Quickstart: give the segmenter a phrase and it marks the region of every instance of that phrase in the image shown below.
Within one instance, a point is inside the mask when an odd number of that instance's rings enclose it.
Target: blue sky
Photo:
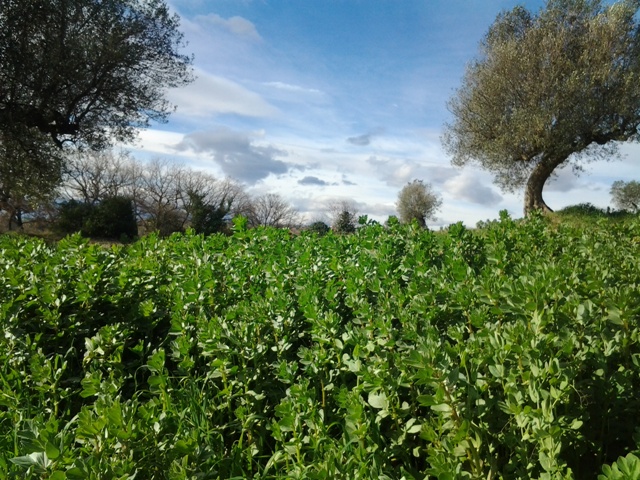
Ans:
[[[523,2],[494,0],[169,0],[169,5],[181,16],[188,52],[193,53],[197,79],[191,86],[169,92],[169,99],[178,107],[168,123],[143,131],[134,151],[141,159],[160,155],[222,177],[229,176],[243,182],[251,194],[280,193],[310,220],[322,219],[329,201],[354,200],[361,213],[382,221],[395,212],[396,197],[403,185],[416,178],[431,183],[444,200],[434,227],[462,220],[471,227],[479,220],[496,217],[501,208],[521,217],[522,197],[501,193],[487,173],[474,168],[454,169],[439,143],[444,122],[451,120],[445,104],[459,85],[466,64],[477,54],[477,45],[499,12]],[[640,178],[639,147],[625,146],[622,161],[589,164],[584,174],[577,178],[571,171],[561,172],[555,181],[547,185],[545,198],[552,208],[588,201],[605,208],[609,203],[609,187],[614,180]],[[538,10],[543,1],[524,1],[528,8]]]

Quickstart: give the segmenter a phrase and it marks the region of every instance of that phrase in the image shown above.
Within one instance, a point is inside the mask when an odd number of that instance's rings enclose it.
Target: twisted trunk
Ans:
[[[566,157],[549,157],[545,156],[533,170],[528,179],[525,188],[524,211],[525,217],[535,210],[542,210],[545,214],[553,211],[545,202],[542,195],[543,188],[546,182],[556,168],[566,160]]]

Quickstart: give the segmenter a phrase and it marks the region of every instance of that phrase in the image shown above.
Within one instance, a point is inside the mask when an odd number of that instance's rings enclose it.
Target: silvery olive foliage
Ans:
[[[397,206],[400,221],[404,223],[410,223],[415,220],[421,227],[426,227],[427,220],[435,218],[435,214],[442,204],[441,196],[437,194],[429,183],[425,183],[421,180],[414,180],[403,187],[398,195]]]
[[[445,126],[443,142],[455,165],[478,164],[493,174],[498,185],[507,191],[524,190],[524,213],[538,209],[549,211],[542,194],[545,183],[558,167],[570,165],[578,172],[585,162],[612,158],[618,141],[637,139],[640,122],[640,1],[624,0],[613,3],[590,0],[548,0],[540,12],[532,13],[520,5],[499,15],[480,44],[480,54],[468,66],[460,87],[448,104],[454,120]]]
[[[627,182],[620,180],[613,183],[610,191],[614,205],[618,208],[638,212],[640,208],[640,182],[631,180]]]

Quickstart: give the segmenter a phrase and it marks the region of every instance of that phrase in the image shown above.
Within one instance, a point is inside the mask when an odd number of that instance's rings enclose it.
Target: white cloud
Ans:
[[[273,82],[268,82],[264,83],[265,86],[272,87],[281,90],[297,93],[322,94],[323,92],[317,89],[309,88],[277,81]]]
[[[185,87],[171,90],[167,95],[170,101],[177,105],[177,114],[191,116],[209,116],[221,114],[234,114],[251,117],[268,117],[274,115],[278,110],[256,93],[251,91],[239,84],[228,79],[198,71],[198,78],[191,84]]]
[[[502,202],[503,197],[497,193],[490,187],[485,184],[480,177],[470,170],[464,170],[461,174],[446,181],[444,185],[447,192],[455,198],[461,200],[480,205],[487,206],[494,206]]]
[[[550,177],[545,186],[545,191],[567,192],[580,187],[580,182],[577,173],[570,167],[566,167],[555,171],[553,175]]]
[[[235,35],[253,40],[262,40],[255,26],[251,21],[239,16],[234,16],[226,19],[214,13],[204,16],[198,16],[194,19],[201,23],[207,23],[218,26]]]
[[[138,139],[134,145],[129,145],[133,150],[155,154],[171,155],[175,153],[174,145],[183,139],[183,134],[175,132],[152,129],[138,131]]]
[[[426,182],[436,185],[441,185],[458,174],[452,167],[435,165],[424,165],[415,161],[404,159],[383,159],[374,156],[369,158],[367,162],[370,166],[374,167],[379,179],[385,182],[388,186],[401,187],[414,179],[420,179]]]

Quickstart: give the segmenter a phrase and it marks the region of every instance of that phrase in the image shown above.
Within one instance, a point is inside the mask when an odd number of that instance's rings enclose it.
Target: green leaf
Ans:
[[[34,467],[40,472],[44,472],[50,464],[50,462],[45,452],[34,452],[30,454],[25,456],[17,457],[10,459],[11,462],[19,466]]]
[[[46,454],[49,459],[54,460],[58,458],[60,454],[60,450],[54,445],[50,443],[46,443]]]
[[[148,359],[147,365],[151,371],[155,373],[159,373],[163,370],[165,363],[165,351],[161,349],[155,352],[154,352],[152,356]]]
[[[370,392],[368,396],[368,402],[373,408],[386,410],[388,407],[388,401],[385,392],[378,393]]]
[[[72,467],[72,468],[66,471],[66,478],[70,480],[84,480],[87,478],[87,474],[81,469],[77,467]]]
[[[489,370],[492,375],[498,378],[501,378],[505,376],[505,370],[503,365],[489,365]]]
[[[418,399],[418,403],[422,406],[431,406],[436,404],[437,402],[434,396],[430,395],[419,395],[417,401]]]
[[[621,313],[619,309],[616,307],[609,307],[607,320],[612,323],[618,325],[623,325],[623,321],[621,317]]]
[[[540,464],[542,467],[546,472],[550,472],[553,470],[554,464],[553,460],[546,454],[544,452],[540,452],[539,455],[539,460]]]
[[[634,455],[630,453],[626,457],[622,457],[618,459],[617,463],[620,468],[620,471],[626,475],[629,480],[640,480],[640,459]]]
[[[431,408],[432,410],[440,412],[450,412],[452,409],[450,405],[445,403],[440,403],[442,404],[432,405]]]

